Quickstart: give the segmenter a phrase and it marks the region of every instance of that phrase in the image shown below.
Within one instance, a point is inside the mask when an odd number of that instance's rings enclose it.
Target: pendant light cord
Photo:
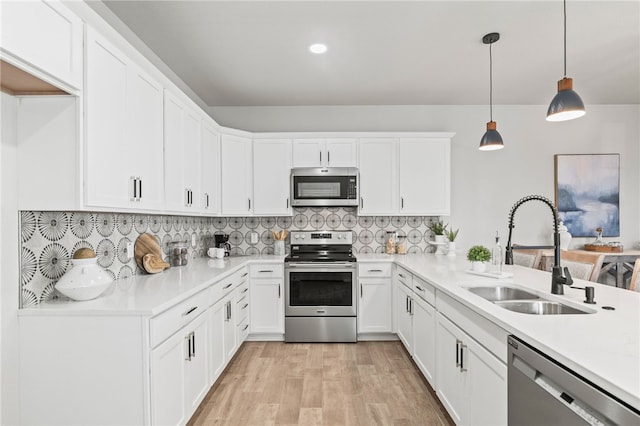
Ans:
[[[564,78],[566,78],[567,73],[566,69],[567,59],[566,55],[567,47],[566,49],[567,39],[567,25],[566,4],[566,0],[563,0],[563,4],[564,28]]]
[[[490,43],[489,45],[490,53],[489,51],[490,61],[490,121],[493,121],[492,114],[492,44],[494,43]]]

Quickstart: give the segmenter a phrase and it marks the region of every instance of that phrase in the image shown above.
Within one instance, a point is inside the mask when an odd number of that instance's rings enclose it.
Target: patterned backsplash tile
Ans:
[[[95,251],[100,265],[110,273],[114,280],[144,273],[128,255],[127,244],[135,241],[141,233],[151,233],[157,237],[168,261],[171,242],[186,241],[190,244],[189,257],[193,258],[205,256],[207,249],[213,245],[213,236],[217,231],[229,234],[232,254],[273,254],[273,240],[271,231],[286,230],[314,230],[327,229],[352,230],[354,239],[353,247],[356,253],[384,252],[385,231],[397,231],[399,235],[407,235],[409,253],[434,251],[427,241],[433,238],[428,228],[429,223],[438,217],[379,217],[357,216],[355,208],[297,208],[292,217],[195,217],[114,213],[27,211],[21,212],[21,282],[21,307],[30,307],[53,297],[55,293],[54,285],[68,270],[73,253],[80,248],[89,248]],[[251,235],[258,232],[258,242],[251,245]]]

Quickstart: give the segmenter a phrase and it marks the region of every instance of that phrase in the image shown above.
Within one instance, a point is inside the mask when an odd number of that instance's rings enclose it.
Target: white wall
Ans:
[[[7,425],[18,424],[18,399],[19,391],[18,368],[18,338],[17,315],[19,279],[19,266],[18,250],[19,246],[18,233],[19,225],[18,220],[16,182],[16,149],[17,107],[16,99],[0,92],[0,120],[1,124],[0,155],[0,194],[1,198],[0,213],[0,320],[1,327],[0,348],[0,363],[1,385],[0,424]]]
[[[494,106],[494,118],[505,143],[503,151],[479,152],[478,145],[489,117],[488,106],[381,106],[257,107],[211,107],[209,112],[220,125],[251,131],[455,131],[452,148],[452,216],[446,219],[456,228],[461,228],[458,247],[465,249],[474,244],[492,245],[496,229],[506,244],[508,215],[513,204],[525,195],[540,194],[554,200],[554,154],[620,153],[621,165],[620,207],[621,237],[605,239],[622,241],[626,248],[639,247],[640,235],[640,111],[640,105],[587,105],[587,115],[580,119],[561,123],[550,123],[545,120],[547,106]],[[551,244],[552,219],[548,207],[541,203],[529,202],[519,209],[516,216],[513,241],[523,244]],[[571,247],[579,247],[593,238],[574,239]]]

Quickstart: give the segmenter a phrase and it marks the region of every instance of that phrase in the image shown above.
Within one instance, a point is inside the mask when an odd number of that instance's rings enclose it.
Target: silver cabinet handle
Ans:
[[[360,284],[360,296],[362,299],[363,295],[363,286],[361,282]]]
[[[186,316],[190,315],[193,312],[198,308],[197,306],[193,306],[182,314],[183,317]]]
[[[423,292],[425,291],[423,288],[418,285],[416,285],[416,289]]]
[[[369,269],[368,272],[374,272],[381,273],[384,272],[380,269]]]
[[[404,206],[404,199],[405,198],[401,197],[401,207],[403,210]]]
[[[138,178],[139,185],[138,196],[138,200],[139,202],[142,198],[142,180],[139,176]]]
[[[461,354],[460,350],[462,342],[460,340],[456,339],[456,367],[460,367],[461,366],[460,355]]]
[[[402,278],[406,278],[405,275],[401,274],[403,273],[398,273],[398,275]]]
[[[246,277],[248,274],[248,272],[246,272],[242,275],[241,276],[242,278]]]
[[[327,163],[329,166],[330,162],[330,151],[328,151],[327,154]]]
[[[137,182],[135,177],[131,175],[130,180],[133,184],[133,191],[132,196],[130,199],[130,201],[136,201],[137,197]]]
[[[406,312],[409,312],[409,298],[410,297],[406,296],[405,307]]]
[[[411,298],[409,298],[409,304],[410,308],[409,312],[410,316],[413,316],[414,313],[413,308],[413,299]]]
[[[243,331],[246,331],[249,325],[247,323],[243,329]]]
[[[241,309],[243,310],[247,308],[249,305],[247,302]]]
[[[320,310],[320,309],[316,311],[317,313],[322,314],[326,313],[326,310]]]
[[[247,292],[248,290],[248,288],[244,288],[241,292],[243,294]]]
[[[192,358],[195,358],[196,356],[196,350],[195,341],[196,343],[195,336],[195,332],[193,332],[191,333],[192,337],[192,346],[191,344],[192,350]]]
[[[467,351],[465,351],[465,348],[468,346],[461,343],[460,348],[460,371],[462,372],[466,372],[467,370],[467,368],[465,366],[465,355]]]
[[[251,209],[251,200],[252,199],[248,198],[248,211],[252,210]]]
[[[289,197],[287,197],[286,200],[286,207],[288,210],[289,206]]]
[[[320,166],[322,162],[322,151],[321,150],[319,154],[320,162]]]
[[[271,270],[260,270],[257,272],[262,273],[272,273],[275,271]]]
[[[233,283],[231,283],[227,284],[227,285],[223,287],[223,290],[225,290],[230,287],[231,287]]]
[[[278,285],[278,297],[280,300],[281,296],[281,287],[279,283]]]
[[[187,353],[185,359],[187,361],[191,361],[192,342],[191,337],[191,332],[189,335],[185,336],[185,340],[187,340]]]
[[[360,197],[360,207],[363,208],[363,197]]]

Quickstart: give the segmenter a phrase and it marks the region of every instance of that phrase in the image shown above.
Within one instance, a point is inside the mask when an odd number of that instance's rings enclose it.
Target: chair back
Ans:
[[[542,257],[542,250],[538,249],[517,249],[518,245],[514,243],[513,248],[513,263],[517,265],[536,269],[540,269],[540,264]]]
[[[633,291],[640,291],[640,258],[636,258],[631,278],[629,289]]]
[[[599,277],[605,255],[604,253],[584,251],[573,250],[569,251],[561,251],[561,265],[568,268],[573,278],[577,278],[594,282],[597,282]]]

